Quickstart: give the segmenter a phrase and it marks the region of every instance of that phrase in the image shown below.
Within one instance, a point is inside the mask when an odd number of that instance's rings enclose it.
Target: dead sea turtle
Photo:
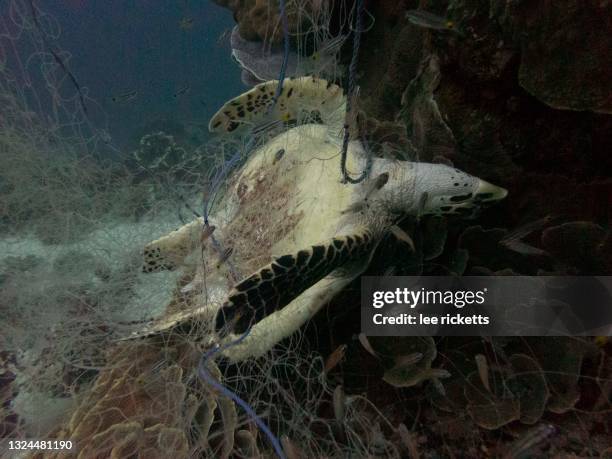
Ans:
[[[359,141],[351,141],[348,152],[347,170],[355,175],[368,168],[368,178],[358,184],[342,183],[340,171],[340,134],[344,117],[345,99],[341,88],[322,79],[304,77],[286,80],[277,103],[270,110],[278,82],[272,81],[261,84],[225,104],[210,121],[210,131],[230,132],[271,119],[298,124],[253,152],[242,167],[230,179],[228,188],[210,222],[217,228],[210,238],[201,218],[147,245],[143,270],[149,272],[183,267],[186,279],[177,304],[166,315],[137,332],[136,336],[166,332],[186,325],[205,324],[198,332],[230,341],[251,327],[249,335],[239,344],[225,350],[223,354],[235,361],[261,355],[282,339],[294,333],[334,296],[366,268],[378,243],[402,216],[433,214],[470,214],[479,206],[505,198],[506,190],[454,168],[440,164],[419,163],[368,157]],[[237,283],[232,277],[232,266],[243,275]],[[300,124],[314,117],[320,124]]]

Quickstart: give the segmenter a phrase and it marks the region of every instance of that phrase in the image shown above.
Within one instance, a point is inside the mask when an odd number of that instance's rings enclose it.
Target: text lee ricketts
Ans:
[[[446,291],[421,289],[415,290],[407,288],[397,288],[390,291],[374,291],[372,295],[372,306],[378,310],[388,304],[399,305],[404,305],[412,309],[420,305],[445,305],[460,308],[474,304],[480,305],[484,303],[487,289],[472,291]],[[440,316],[422,314],[403,313],[392,315],[387,315],[380,313],[375,313],[372,317],[372,322],[376,325],[488,325],[490,320],[488,316],[476,314],[470,316],[459,314],[447,314]]]
[[[457,314],[447,314],[443,316],[429,316],[422,314],[417,315],[405,313],[393,316],[388,316],[378,313],[373,315],[372,320],[375,325],[488,325],[491,319],[487,316],[480,315],[465,316]]]
[[[367,336],[590,336],[594,331],[612,333],[612,276],[411,276],[383,277],[363,276],[361,282],[361,330]]]

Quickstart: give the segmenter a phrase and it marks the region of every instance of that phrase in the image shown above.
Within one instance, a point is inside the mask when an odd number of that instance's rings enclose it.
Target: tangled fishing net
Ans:
[[[144,457],[205,453],[210,455],[251,454],[260,448],[269,449],[250,417],[197,376],[202,350],[187,337],[177,344],[170,337],[167,343],[116,342],[140,321],[162,314],[165,308],[180,308],[173,293],[180,273],[141,274],[142,248],[148,241],[212,210],[228,176],[248,152],[267,140],[268,132],[253,140],[220,140],[186,149],[161,130],[145,135],[134,152],[124,153],[115,148],[107,132],[92,121],[104,115],[70,71],[70,54],[59,47],[60,25],[33,2],[16,0],[3,6],[0,93],[3,102],[0,125],[2,217],[0,224],[2,262],[0,306],[2,312],[3,398],[1,422],[3,438],[69,437],[80,444],[81,457],[127,456],[135,452]],[[328,454],[350,446],[338,444],[334,424],[321,410],[331,412],[332,386],[326,381],[322,357],[293,341],[266,358],[226,368],[223,375],[210,360],[211,373],[240,396],[267,423],[286,448],[298,448],[313,455]],[[330,31],[298,29],[292,37],[299,45],[296,51],[302,59],[302,36],[308,35],[315,50]],[[372,415],[350,415],[351,437],[359,444]],[[324,17],[313,19],[312,25],[322,24]],[[292,11],[302,14],[303,5]]]
[[[500,444],[499,452],[515,457],[553,437],[555,430],[541,421],[545,410],[573,415],[567,430],[590,431],[592,425],[601,426],[610,409],[610,377],[606,358],[590,340],[571,340],[554,344],[564,364],[555,367],[544,342],[510,344],[481,339],[451,347],[445,340],[417,339],[400,346],[356,336],[343,336],[338,325],[314,322],[261,357],[234,363],[210,353],[210,323],[196,323],[189,331],[140,340],[120,341],[150,319],[193,307],[186,290],[203,259],[196,257],[191,269],[146,273],[141,271],[143,246],[199,217],[215,225],[223,222],[223,209],[216,208],[228,181],[250,153],[273,138],[280,126],[269,126],[251,136],[214,139],[206,144],[185,146],[163,131],[147,133],[133,152],[120,152],[103,127],[101,110],[70,71],[70,54],[56,46],[61,27],[31,1],[9,0],[0,15],[0,316],[1,397],[0,438],[49,438],[71,440],[78,446],[73,457],[269,457],[280,448],[285,457],[419,457],[424,449],[431,457],[432,444],[462,443],[471,456],[481,455],[484,441]],[[262,54],[241,53],[240,65],[253,76],[266,64],[270,73],[315,74],[340,83],[347,79],[337,54],[355,22],[355,7],[338,2],[288,1],[286,6],[293,64],[286,66],[282,20],[276,7],[266,6],[256,16],[270,23],[269,35],[259,38]],[[397,269],[402,272],[422,271],[443,247],[446,227],[435,221],[423,230],[420,257]],[[592,390],[595,415],[576,407],[579,380],[584,362],[589,365],[588,384]],[[223,264],[229,248],[220,244],[214,248]],[[239,266],[228,266],[236,281],[244,275]],[[66,457],[66,453],[46,452],[35,457]],[[340,158],[328,167],[340,169]],[[410,360],[417,353],[426,357]]]

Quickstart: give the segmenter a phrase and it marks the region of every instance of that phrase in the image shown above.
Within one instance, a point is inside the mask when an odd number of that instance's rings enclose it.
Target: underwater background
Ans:
[[[197,243],[220,240],[218,264],[236,282],[235,267],[247,266],[237,233],[256,249],[247,224],[225,240],[220,236],[231,190],[245,162],[278,136],[303,123],[325,124],[327,118],[311,111],[290,119],[272,119],[246,132],[210,133],[209,121],[233,99],[264,80],[309,75],[334,83],[349,96],[347,119],[370,155],[379,158],[450,165],[509,190],[507,198],[470,219],[460,215],[409,217],[399,223],[413,250],[391,235],[382,239],[364,275],[595,275],[612,276],[612,34],[612,4],[606,1],[362,0],[234,0],[159,2],[10,0],[0,3],[0,402],[0,454],[4,457],[291,457],[612,457],[612,345],[607,337],[458,338],[369,338],[360,333],[359,278],[354,279],[303,327],[262,356],[235,363],[223,358],[202,362],[208,345],[193,328],[136,340],[124,340],[154,318],[168,318],[194,307],[191,284],[202,268],[200,245],[188,267],[164,266],[161,272],[143,273],[143,250],[148,244],[204,215],[220,227],[195,237]],[[6,439],[73,439],[77,451],[8,452]],[[277,218],[256,195],[251,210],[266,230],[282,234],[291,218]],[[340,159],[329,164],[341,175]]]
[[[70,69],[87,90],[87,96],[96,101],[96,107],[92,108],[91,119],[98,127],[107,129],[117,147],[124,149],[132,148],[140,137],[165,121],[170,126],[204,126],[204,132],[209,119],[223,103],[244,88],[239,79],[240,71],[232,61],[229,51],[229,33],[234,24],[231,13],[211,2],[167,2],[156,4],[145,2],[123,2],[73,1],[44,4],[44,13],[54,17],[60,30],[53,45],[70,52]],[[22,57],[31,54],[30,43],[20,41],[14,50],[6,49],[9,66],[18,65],[11,50]],[[18,26],[12,23],[10,16],[5,15],[6,28],[16,33]],[[35,91],[44,91],[44,82],[33,80]],[[7,14],[11,5],[6,4],[3,11]]]

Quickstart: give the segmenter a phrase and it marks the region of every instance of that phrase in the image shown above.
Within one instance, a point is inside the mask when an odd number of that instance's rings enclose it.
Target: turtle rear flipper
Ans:
[[[328,241],[297,252],[279,257],[236,285],[230,292],[227,300],[217,314],[215,328],[222,336],[229,332],[242,333],[265,317],[284,307],[303,292],[336,269],[352,261],[361,260],[372,252],[377,242],[370,231],[364,230],[353,234],[334,238]]]

